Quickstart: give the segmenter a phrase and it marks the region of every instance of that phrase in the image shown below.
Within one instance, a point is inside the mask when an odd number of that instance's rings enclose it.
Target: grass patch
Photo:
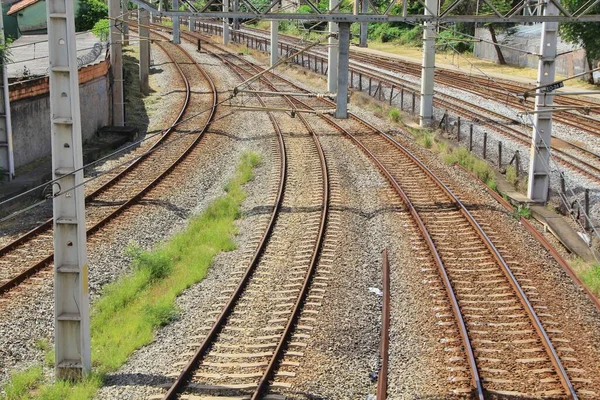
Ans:
[[[516,188],[518,182],[518,178],[515,167],[511,165],[510,165],[506,167],[506,171],[505,175],[506,179],[512,186]]]
[[[39,385],[43,378],[42,366],[35,366],[37,367],[32,367],[22,372],[16,372],[11,374],[9,382],[3,389],[5,391],[7,400],[27,399],[30,390],[35,389]]]
[[[102,295],[92,309],[91,323],[93,374],[82,381],[77,383],[62,381],[51,383],[42,383],[42,367],[35,367],[12,375],[4,390],[12,395],[7,399],[91,399],[101,385],[104,375],[119,368],[133,352],[153,340],[156,329],[178,318],[178,311],[175,305],[175,298],[186,289],[203,279],[215,255],[222,251],[229,251],[235,248],[233,237],[237,232],[234,221],[240,217],[240,207],[246,196],[243,185],[254,177],[253,169],[260,161],[259,155],[252,153],[244,153],[235,174],[225,187],[225,194],[211,203],[203,213],[191,220],[185,230],[150,251],[145,251],[134,245],[128,246],[127,253],[132,258],[133,272],[104,287]],[[37,347],[41,350],[49,350],[47,343],[40,341]]]
[[[583,282],[595,296],[600,297],[600,264],[596,264],[589,268],[585,269],[579,273],[579,277]]]
[[[487,184],[491,188],[496,191],[497,187],[494,172],[487,162],[479,159],[464,147],[460,146],[445,154],[444,157],[444,161],[450,165],[459,164],[469,171],[474,173],[477,177]]]
[[[400,111],[396,108],[391,108],[388,114],[389,118],[392,122],[396,123],[400,122]]]
[[[532,218],[531,217],[531,210],[529,206],[520,204],[515,209],[515,216],[518,218],[522,217],[528,219]]]

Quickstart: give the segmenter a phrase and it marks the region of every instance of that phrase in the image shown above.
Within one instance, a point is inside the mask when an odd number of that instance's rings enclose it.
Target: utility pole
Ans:
[[[348,81],[349,59],[350,29],[350,23],[339,23],[339,58],[338,63],[339,69],[336,100],[336,111],[335,118],[344,119],[348,118],[347,108],[348,92]]]
[[[233,21],[233,30],[235,31],[239,31],[240,27],[240,23],[238,18],[234,18]],[[233,0],[233,11],[234,13],[238,13],[239,11],[239,0]]]
[[[360,24],[360,36],[359,47],[368,47],[367,41],[368,33],[368,24],[367,22],[363,22],[361,23]],[[368,13],[368,0],[362,0],[362,13],[365,13],[364,14]]]
[[[53,187],[54,282],[55,310],[55,374],[58,379],[76,379],[90,373],[91,367],[88,280],[85,213],[84,202],[82,142],[78,71],[74,17],[74,6],[71,0],[46,0],[49,50],[49,70],[52,158],[53,179],[60,179]]]
[[[149,18],[149,11],[139,7],[138,13],[139,29],[139,52],[140,54],[139,69],[140,89],[143,95],[149,95],[149,77],[150,55],[150,49]]]
[[[230,40],[229,21],[227,17],[223,17],[223,44],[227,46]],[[229,11],[229,1],[231,0],[223,0],[223,12],[226,13]]]
[[[174,16],[172,20],[173,24],[173,36],[172,43],[176,44],[180,44],[181,43],[180,38],[180,20],[179,16]],[[179,9],[179,0],[172,0],[173,2],[173,11],[178,11]]]
[[[123,21],[119,18],[121,10],[120,0],[109,0],[108,4],[109,12],[110,26],[109,30],[110,36],[110,56],[113,79],[112,89],[113,101],[113,125],[118,126],[124,126],[124,105],[123,82],[123,68],[122,53],[121,34],[120,27]]]
[[[328,93],[337,93],[338,75],[338,66],[337,64],[339,56],[338,39],[331,35],[328,39],[328,67],[327,71]],[[338,31],[338,24],[334,22],[329,22],[329,34],[332,35],[337,35]],[[329,0],[329,6],[330,10],[333,10],[337,4],[336,0]]]
[[[279,21],[277,20],[271,20],[270,23],[271,32],[270,58],[270,67],[273,67],[277,63],[279,58],[278,55],[278,37],[279,37],[278,33]]]
[[[544,96],[540,95],[546,92],[544,87],[536,91],[535,104],[535,113],[530,154],[530,161],[528,187],[528,197],[533,201],[546,203],[550,181],[550,152],[552,121],[552,111],[553,95],[549,92]],[[553,83],[555,79],[555,60],[557,52],[557,40],[558,22],[545,22],[542,24],[541,53],[538,69],[538,87],[544,86]],[[544,16],[558,15],[558,8],[554,2],[546,1]]]
[[[2,174],[6,175],[10,181],[13,179],[15,173],[14,162],[11,114],[10,108],[10,104],[8,80],[7,68],[5,60],[6,54],[5,52],[0,60],[0,83],[2,86],[0,92],[0,166]],[[3,21],[0,16],[0,45],[6,46]],[[2,1],[0,1],[0,10],[2,5]],[[0,181],[2,180],[2,176],[0,176]]]
[[[420,113],[420,127],[429,127],[433,122],[433,105],[434,83],[435,57],[435,49],[436,29],[437,21],[429,21],[424,23],[425,28],[423,34],[423,51],[422,72]],[[438,0],[426,0],[424,14],[429,15],[438,16]]]
[[[123,25],[122,29],[123,39],[123,46],[129,46],[129,31],[128,26],[129,14],[127,0],[122,0],[122,13]]]

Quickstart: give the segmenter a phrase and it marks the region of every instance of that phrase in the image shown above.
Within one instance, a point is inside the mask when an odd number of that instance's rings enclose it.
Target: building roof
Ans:
[[[12,5],[7,13],[7,15],[9,15],[13,14],[30,6],[36,3],[41,0],[22,0],[17,2]]]

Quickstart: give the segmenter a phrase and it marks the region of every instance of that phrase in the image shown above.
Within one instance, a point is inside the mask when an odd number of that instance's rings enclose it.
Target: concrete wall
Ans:
[[[43,157],[51,156],[50,117],[50,105],[48,93],[48,78],[28,82],[26,85],[16,85],[11,88],[11,106],[14,148],[15,167],[18,168]],[[110,124],[110,95],[108,75],[108,60],[99,64],[83,68],[79,71],[82,126],[82,134],[84,141],[93,136],[99,128]]]
[[[518,30],[515,34],[508,36],[503,33],[497,35],[499,43],[504,44],[512,48],[502,47],[502,53],[507,63],[511,65],[515,65],[523,67],[538,68],[539,57],[534,54],[540,54],[541,24],[531,26],[518,26]],[[558,44],[558,53],[567,53],[556,58],[556,72],[564,76],[571,76],[588,70],[585,55],[585,51],[559,39]],[[475,57],[494,61],[498,60],[496,51],[492,43],[485,42],[476,42],[474,48],[474,53]],[[487,28],[479,28],[475,35],[485,40],[491,41],[491,37]]]
[[[16,13],[18,22],[18,26],[21,33],[24,34],[40,32],[45,32],[47,28],[46,11],[46,1],[40,1],[21,10]],[[79,8],[79,1],[75,1],[75,13],[76,15]]]

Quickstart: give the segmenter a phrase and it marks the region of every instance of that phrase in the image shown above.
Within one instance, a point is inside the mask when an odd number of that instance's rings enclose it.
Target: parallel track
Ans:
[[[502,396],[523,396],[542,395],[576,399],[577,395],[547,332],[528,296],[537,296],[534,292],[521,287],[515,276],[521,274],[512,270],[481,226],[447,186],[410,151],[392,138],[356,116],[350,115],[354,126],[352,133],[339,122],[325,116],[320,117],[337,130],[341,131],[372,159],[405,203],[422,234],[424,244],[438,269],[447,296],[451,304],[450,309],[458,326],[471,374],[474,394],[482,400],[486,394]],[[276,79],[279,87],[287,85],[299,92],[307,92],[279,76],[268,74],[261,80]],[[312,108],[306,101],[293,98],[294,102],[304,108]],[[536,355],[528,358],[527,353]],[[451,238],[447,232],[454,232]]]
[[[453,96],[439,93],[434,99],[434,104],[443,109],[451,110],[458,116],[471,120],[478,120],[484,124],[488,124],[489,128],[527,148],[531,145],[530,135],[510,126],[512,124],[521,125],[521,121],[516,121],[501,114]],[[553,138],[562,145],[551,144],[554,153],[558,155],[556,159],[562,165],[595,182],[600,183],[600,155],[574,143],[560,139]],[[377,56],[366,56],[353,51],[352,56],[354,62],[350,69],[367,77],[371,77],[390,86],[404,86],[418,91],[416,85],[412,82],[394,75],[356,64],[357,61],[393,72],[400,73],[407,73],[418,76],[418,71],[409,64],[387,60]],[[487,81],[481,82],[482,78],[470,77],[451,79],[449,70],[436,71],[440,82],[448,86],[479,95],[489,97],[490,93],[495,94],[498,102],[503,103],[509,102],[512,107],[525,108],[512,96],[507,96],[506,90],[485,91],[493,84]],[[570,119],[564,121],[559,117],[555,120],[580,129],[583,127],[590,134],[600,136],[599,121],[592,120],[568,113]],[[302,47],[299,39],[284,35],[286,41],[291,42],[290,48],[296,50]],[[262,31],[246,27],[245,30],[257,32],[256,37],[267,43],[268,39],[264,38]],[[315,57],[327,59],[325,55],[317,50],[307,52]],[[581,104],[590,106],[598,104],[581,100]],[[577,100],[569,99],[562,99],[572,105]],[[514,84],[510,87],[528,90],[525,88]],[[490,119],[489,124],[481,118]]]
[[[312,178],[317,181],[321,180],[322,195],[318,231],[314,232],[317,221],[304,215],[306,227],[298,243],[293,244],[295,248],[310,248],[310,258],[307,265],[293,267],[300,272],[289,275],[288,287],[296,286],[291,282],[304,277],[300,288],[281,291],[285,298],[277,298],[277,291],[257,278],[260,272],[267,275],[272,274],[273,265],[271,260],[275,255],[282,256],[281,251],[277,251],[278,235],[277,225],[281,224],[279,212],[286,197],[294,197],[291,193],[283,194],[286,190],[287,153],[281,130],[275,116],[268,114],[277,132],[282,161],[279,190],[269,224],[254,254],[237,287],[191,359],[165,395],[164,399],[175,399],[183,391],[223,394],[247,395],[252,399],[262,398],[279,366],[288,366],[280,361],[287,348],[294,345],[290,340],[296,329],[301,309],[305,303],[323,242],[328,212],[329,198],[329,186],[326,160],[318,139],[308,124],[301,118],[302,125],[309,133],[305,138],[292,140],[311,140],[316,151],[313,155],[309,148],[293,155],[298,159],[315,157],[313,161],[320,166],[320,175]],[[251,352],[234,358],[248,358],[253,361],[249,363],[222,363],[206,361],[213,359],[219,360],[223,357],[218,350],[224,346],[228,348],[261,349],[275,348],[272,352]],[[233,315],[246,315],[249,311],[258,312],[256,308],[250,306],[259,293],[273,293],[267,304],[268,309],[251,322],[255,328],[240,324]],[[254,73],[220,55],[215,54],[243,80]],[[274,310],[275,319],[264,324],[261,317]],[[274,335],[255,336],[259,325],[263,331],[273,331]],[[296,299],[290,309],[290,304],[277,305],[277,301]],[[259,104],[265,106],[273,100],[258,97]],[[273,328],[272,323],[286,323],[281,329]],[[242,373],[228,373],[238,368]],[[247,333],[237,333],[247,328]],[[308,239],[308,244],[302,243]],[[294,180],[300,179],[295,175]]]
[[[200,141],[213,118],[217,99],[216,89],[211,79],[199,66],[192,62],[192,58],[180,48],[166,42],[157,42],[175,65],[185,85],[185,101],[176,119],[157,142],[153,144],[149,151],[96,190],[86,196],[87,236],[92,235],[140,199],[152,188],[172,172],[175,167],[181,162]],[[0,249],[0,294],[7,292],[50,264],[53,259],[52,218]],[[199,100],[191,101],[197,96],[190,90],[190,80],[197,79],[202,76],[212,94],[211,106]],[[208,110],[200,129],[196,129],[197,120],[185,121],[185,119],[204,109]],[[186,133],[177,133],[178,130]]]

